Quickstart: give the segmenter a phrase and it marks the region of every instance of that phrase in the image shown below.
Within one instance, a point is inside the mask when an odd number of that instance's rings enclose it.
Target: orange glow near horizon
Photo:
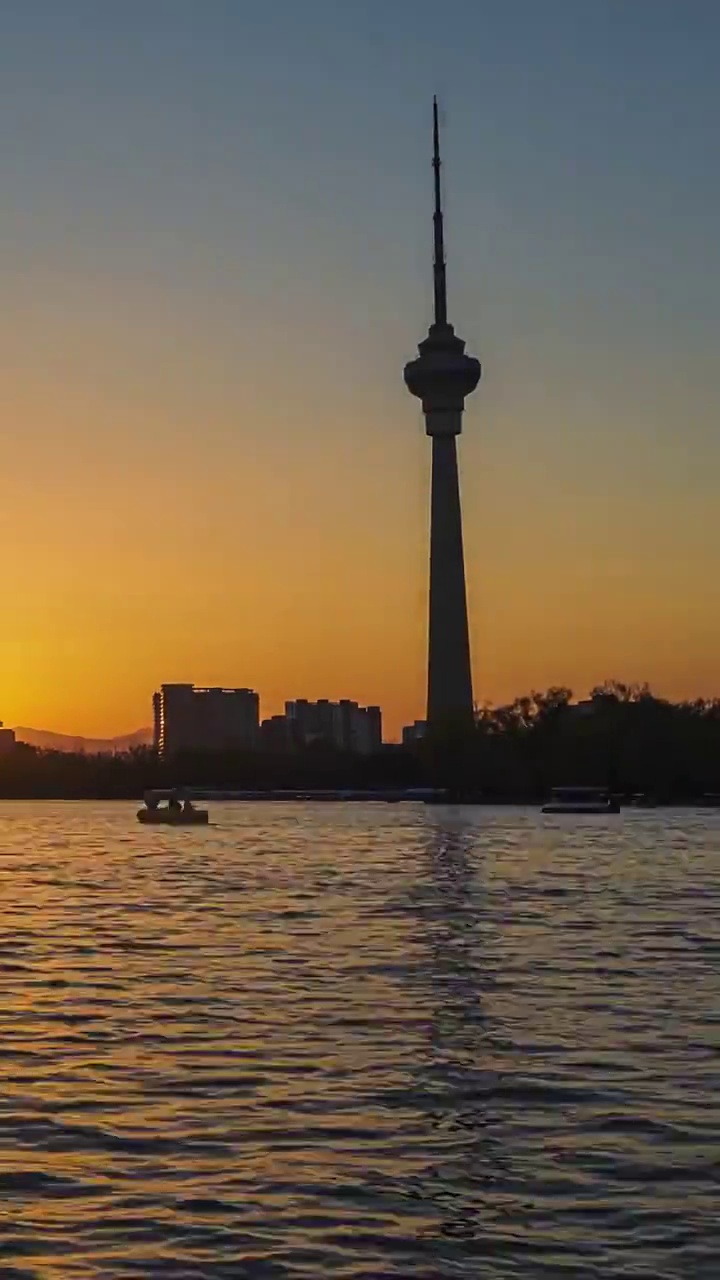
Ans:
[[[288,697],[348,697],[382,706],[387,737],[424,712],[428,446],[412,403],[399,386],[358,406],[338,388],[342,430],[327,409],[314,414],[298,408],[291,390],[275,388],[270,404],[259,394],[215,407],[212,424],[179,393],[162,404],[143,387],[119,404],[99,386],[28,386],[19,372],[1,407],[6,439],[20,420],[1,511],[6,557],[4,626],[0,641],[0,713],[5,723],[97,737],[113,736],[151,723],[150,694],[163,681],[252,686],[260,692],[262,716],[277,712]],[[476,699],[498,701],[553,683],[567,683],[579,694],[606,677],[646,680],[671,697],[719,692],[720,605],[708,587],[716,562],[713,504],[708,493],[675,500],[670,522],[661,503],[639,494],[620,476],[614,488],[583,489],[584,477],[556,475],[554,490],[536,486],[532,448],[523,471],[501,441],[513,426],[484,411],[482,385],[466,415],[461,462]]]

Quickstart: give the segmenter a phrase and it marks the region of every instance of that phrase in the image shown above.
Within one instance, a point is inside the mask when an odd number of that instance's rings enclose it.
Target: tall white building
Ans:
[[[162,756],[171,756],[183,751],[200,751],[250,749],[257,745],[259,728],[259,695],[248,688],[196,687],[191,684],[163,684],[153,697],[154,725],[154,746]]]
[[[313,742],[324,742],[340,750],[358,754],[370,754],[381,749],[382,743],[382,717],[380,708],[375,706],[361,707],[355,702],[345,699],[335,703],[323,698],[313,703],[303,698],[285,703],[285,713],[290,741],[297,745],[307,745]]]

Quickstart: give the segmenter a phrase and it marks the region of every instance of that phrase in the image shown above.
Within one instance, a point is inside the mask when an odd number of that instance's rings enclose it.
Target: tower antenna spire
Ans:
[[[433,223],[434,229],[434,323],[441,326],[447,326],[447,300],[446,267],[444,249],[444,236],[440,172],[441,167],[439,139],[438,106],[437,97],[433,96],[433,139],[434,205]]]

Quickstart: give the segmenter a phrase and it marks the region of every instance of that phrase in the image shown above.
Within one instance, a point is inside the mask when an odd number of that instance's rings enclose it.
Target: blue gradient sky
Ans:
[[[93,734],[147,723],[149,693],[163,678],[255,685],[269,714],[288,696],[349,696],[384,704],[391,728],[423,711],[428,450],[418,410],[400,376],[430,320],[430,97],[437,91],[443,108],[450,316],[484,366],[484,380],[467,413],[461,453],[476,690],[479,701],[561,680],[581,690],[609,675],[649,679],[668,694],[720,693],[719,527],[720,186],[715,139],[720,118],[720,5],[692,0],[419,0],[344,6],[330,0],[281,0],[258,7],[238,0],[8,0],[0,6],[2,357],[0,528],[9,557],[0,663],[0,717]]]

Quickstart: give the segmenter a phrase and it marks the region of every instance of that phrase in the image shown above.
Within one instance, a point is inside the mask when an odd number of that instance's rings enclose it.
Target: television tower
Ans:
[[[441,196],[438,109],[436,97],[433,101],[434,175],[434,319],[427,336],[419,345],[419,356],[404,367],[404,380],[409,391],[421,400],[427,431],[432,440],[432,459],[427,706],[428,732],[470,729],[474,715],[456,438],[461,432],[465,398],[477,388],[481,373],[480,361],[465,354],[465,342],[457,336],[447,318],[446,270]]]

